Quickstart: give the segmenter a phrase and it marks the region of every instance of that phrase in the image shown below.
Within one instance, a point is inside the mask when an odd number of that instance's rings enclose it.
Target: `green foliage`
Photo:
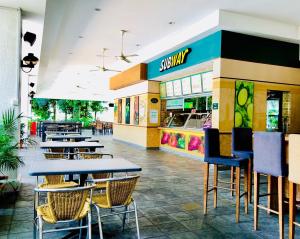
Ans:
[[[94,114],[94,118],[96,119],[97,112],[101,113],[109,109],[101,104],[104,102],[98,101],[74,100],[67,100],[63,99],[59,100],[51,99],[38,99],[34,98],[32,102],[32,110],[34,114],[38,117],[38,120],[47,120],[51,118],[55,119],[56,113],[56,107],[65,114],[65,120],[68,121],[79,122],[83,122],[84,126],[85,127],[89,126],[94,119],[91,112],[95,113]],[[52,118],[51,115],[51,110],[53,113]],[[70,119],[67,115],[71,115]]]
[[[94,117],[96,121],[96,117],[98,111],[99,112],[101,113],[105,111],[106,109],[107,111],[107,108],[103,106],[101,101],[93,101],[90,103],[90,107],[93,112],[94,112]]]
[[[50,109],[49,101],[50,100],[46,99],[33,98],[32,101],[32,109],[33,113],[37,116],[39,120],[48,120],[50,117],[50,112],[49,107]]]
[[[14,109],[10,109],[2,113],[2,115],[0,123],[0,170],[12,170],[16,169],[22,165],[23,165],[23,163],[22,158],[18,156],[18,151],[17,153],[18,148],[17,135],[18,126],[18,122],[21,117],[21,114],[16,114]]]
[[[64,100],[57,100],[57,105],[59,110],[65,114],[65,120],[69,119],[67,117],[68,114],[72,114],[74,109],[74,101],[72,100],[66,100],[62,99]]]

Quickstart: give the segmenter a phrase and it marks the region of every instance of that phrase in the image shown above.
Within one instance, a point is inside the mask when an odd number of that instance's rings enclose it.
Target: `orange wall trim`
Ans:
[[[143,81],[147,80],[147,65],[143,63],[142,63],[133,67],[114,76],[110,78],[110,81],[109,86],[110,90],[115,90],[119,89],[135,84],[139,83]]]

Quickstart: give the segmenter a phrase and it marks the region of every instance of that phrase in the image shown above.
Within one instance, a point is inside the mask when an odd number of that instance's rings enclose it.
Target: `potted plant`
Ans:
[[[8,177],[5,172],[13,170],[17,170],[18,168],[24,164],[23,160],[18,154],[18,139],[17,141],[18,133],[18,124],[20,117],[21,119],[21,114],[16,114],[15,109],[9,109],[4,112],[0,118],[0,172],[1,178],[6,180]],[[5,184],[2,179],[0,182],[0,196],[5,189]],[[15,184],[10,182],[9,184],[13,190],[14,194],[18,189],[18,187],[11,186]]]

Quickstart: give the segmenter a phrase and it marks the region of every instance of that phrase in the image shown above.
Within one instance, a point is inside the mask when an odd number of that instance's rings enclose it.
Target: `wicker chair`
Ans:
[[[54,189],[44,189],[36,188],[35,192],[39,194],[43,193],[47,193],[47,203],[41,205],[37,205],[36,209],[37,213],[38,226],[39,238],[42,239],[45,233],[51,233],[57,231],[73,230],[80,229],[80,238],[81,236],[81,228],[88,228],[88,238],[92,239],[91,234],[91,211],[90,209],[92,192],[93,186],[89,186],[87,187],[68,188]],[[73,227],[64,228],[47,230],[43,230],[43,226],[44,222],[51,224],[54,224],[70,222],[74,222],[75,221],[80,222],[79,226]],[[82,225],[82,219],[88,216],[88,225]]]
[[[63,175],[47,175],[49,176],[45,176],[44,181],[43,183],[39,185],[39,188],[65,188],[74,187],[78,186],[78,184],[74,182],[70,181],[71,182],[65,182],[64,177]],[[62,159],[66,157],[67,155],[69,158],[69,154],[59,153],[44,153],[45,158],[51,160]]]
[[[136,185],[139,176],[128,176],[130,177],[118,178],[103,179],[95,180],[87,180],[87,182],[95,183],[102,182],[106,182],[106,190],[102,193],[93,195],[92,200],[95,207],[97,211],[98,217],[98,221],[100,238],[103,239],[103,235],[101,222],[101,218],[113,215],[123,214],[123,231],[125,225],[126,215],[131,212],[135,213],[136,226],[137,230],[137,238],[139,239],[140,237],[138,221],[137,208],[136,204],[133,198],[132,199],[132,194]],[[100,215],[100,209],[115,209],[118,208],[125,208],[125,211],[115,211],[112,213],[104,215]],[[128,209],[133,204],[134,209]]]
[[[111,158],[113,158],[113,156],[112,154],[98,153],[79,153],[79,155],[78,157],[82,159],[101,159],[105,156],[107,156]],[[111,173],[96,173],[98,174],[93,174],[91,175],[92,179],[106,179],[111,177],[112,176]],[[105,189],[106,185],[106,182],[99,182],[95,183],[97,189]]]
[[[48,151],[54,153],[64,153],[65,152],[65,148],[49,148]]]

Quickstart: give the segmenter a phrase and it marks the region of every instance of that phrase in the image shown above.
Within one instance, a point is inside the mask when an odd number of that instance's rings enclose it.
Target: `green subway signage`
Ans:
[[[162,72],[169,69],[179,65],[181,65],[185,63],[189,53],[191,52],[191,48],[187,48],[162,60],[161,63],[159,71]]]
[[[220,30],[216,32],[203,38],[178,49],[175,51],[163,56],[156,59],[152,61],[147,64],[147,79],[151,80],[152,79],[174,72],[180,70],[217,58],[221,56],[221,42],[222,34]]]

